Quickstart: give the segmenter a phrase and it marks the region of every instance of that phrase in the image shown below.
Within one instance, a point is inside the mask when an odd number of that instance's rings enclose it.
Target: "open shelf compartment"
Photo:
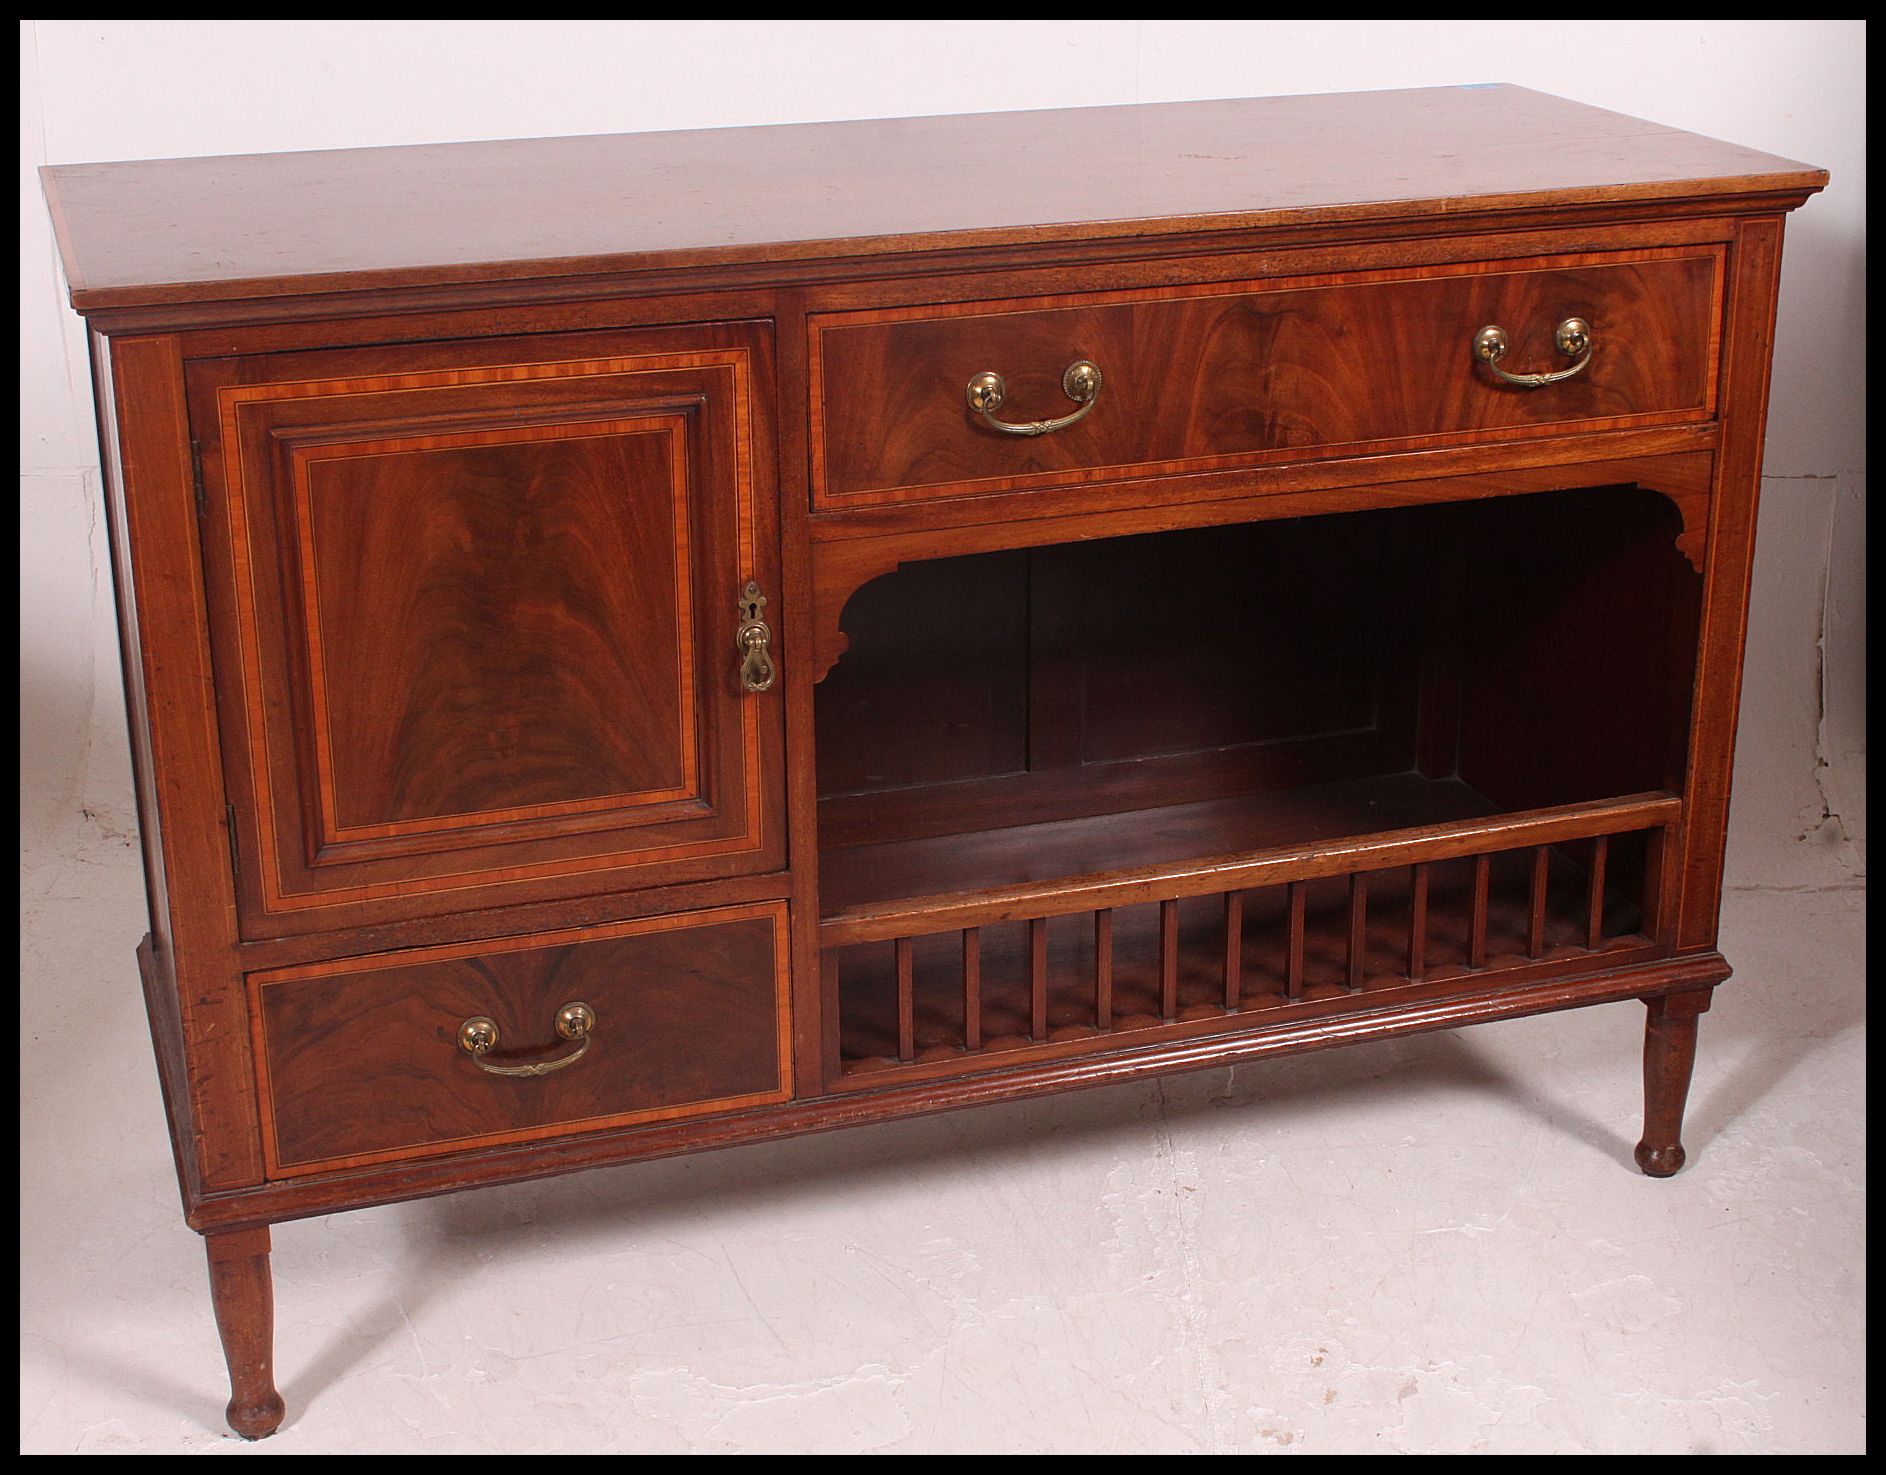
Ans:
[[[911,1065],[964,1067],[1035,1047],[1110,1042],[1181,1026],[1228,1027],[1378,1003],[1390,991],[1443,992],[1499,974],[1517,981],[1554,966],[1603,967],[1654,955],[1660,850],[1682,810],[1673,794],[1645,794],[1621,800],[1353,836],[1346,840],[1216,855],[1162,868],[1145,866],[856,907],[821,924],[821,951],[841,1002],[843,1069],[851,1081]],[[1633,894],[1608,882],[1620,859],[1648,890]]]
[[[860,590],[845,616],[852,649],[819,691],[821,952],[828,1006],[837,1010],[838,1086],[854,1087],[1323,1014],[1618,966],[1668,953],[1665,851],[1680,822],[1700,578],[1675,546],[1681,518],[1657,493],[1618,487],[1143,536],[910,565]]]

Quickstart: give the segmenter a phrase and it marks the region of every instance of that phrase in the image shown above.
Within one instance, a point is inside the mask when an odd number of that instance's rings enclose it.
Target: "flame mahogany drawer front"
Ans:
[[[809,320],[813,376],[813,505],[821,511],[1441,445],[1703,420],[1713,415],[1723,268],[1720,249],[1699,247],[1275,280],[820,314]],[[1028,437],[999,431],[968,403],[967,386],[980,373],[1000,376],[1004,397],[993,418],[1015,424],[1052,420],[1082,409],[1062,380],[1080,362],[1099,370],[1099,390],[1078,422]],[[1509,340],[1497,367],[1516,374],[1564,372],[1580,360],[1557,345],[1556,328],[1571,318],[1590,324],[1590,363],[1538,391],[1507,383],[1472,351],[1481,328],[1500,326]]]
[[[786,1099],[790,1032],[784,903],[775,903],[318,964],[250,975],[268,1161],[273,1176],[288,1176],[762,1105]],[[459,1039],[467,1021],[491,1021],[496,1043],[475,1055]],[[594,1024],[557,1030],[558,1013],[571,1004],[588,1005]]]
[[[150,920],[138,957],[187,1223],[204,1234],[239,1434],[273,1432],[271,1226],[423,1196],[1458,1025],[1626,1000],[1647,1004],[1643,1170],[1673,1174],[1699,1015],[1729,971],[1715,936],[1784,216],[1827,181],[1822,170],[1521,89],[1499,86],[56,167],[44,177],[74,306],[88,319]]]

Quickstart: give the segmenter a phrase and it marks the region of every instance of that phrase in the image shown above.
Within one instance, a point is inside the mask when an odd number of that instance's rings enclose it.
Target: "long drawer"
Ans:
[[[815,314],[811,321],[814,509],[824,511],[1493,440],[1708,419],[1714,412],[1723,258],[1717,247],[1686,247],[1348,274]],[[1489,363],[1474,347],[1484,328],[1502,329],[1505,350]],[[1014,434],[993,422],[1024,426],[1066,420],[1046,433]],[[1534,387],[1501,376],[1561,375]],[[988,406],[986,374],[999,379],[999,404]],[[1574,319],[1589,326],[1584,340],[1559,328]],[[971,403],[972,380],[982,386],[981,407]]]
[[[785,903],[770,902],[486,942],[434,947],[250,974],[267,1167],[272,1176],[288,1176],[773,1103],[789,1096],[790,1029]]]

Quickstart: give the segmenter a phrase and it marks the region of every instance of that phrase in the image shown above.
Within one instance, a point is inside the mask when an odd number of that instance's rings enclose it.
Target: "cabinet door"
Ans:
[[[743,586],[778,592],[769,325],[733,325],[258,356],[194,364],[189,396],[204,485],[205,546],[245,935],[260,936],[780,868],[784,864],[780,693],[743,690],[737,634]]]

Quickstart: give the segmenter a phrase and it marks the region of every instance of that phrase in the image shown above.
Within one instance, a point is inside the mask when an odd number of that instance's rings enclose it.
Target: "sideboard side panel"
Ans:
[[[1784,218],[1775,214],[1739,221],[1731,257],[1720,393],[1724,437],[1717,450],[1706,558],[1702,622],[1677,901],[1676,946],[1683,950],[1713,946],[1717,931],[1765,433]]]
[[[186,1046],[184,1103],[178,1115],[192,1139],[177,1144],[186,1195],[256,1184],[262,1176],[246,1007],[234,962],[235,904],[215,707],[181,352],[174,336],[101,339],[96,348],[107,501],[126,680],[126,697],[151,898],[154,956],[163,964],[157,975],[173,996]]]

